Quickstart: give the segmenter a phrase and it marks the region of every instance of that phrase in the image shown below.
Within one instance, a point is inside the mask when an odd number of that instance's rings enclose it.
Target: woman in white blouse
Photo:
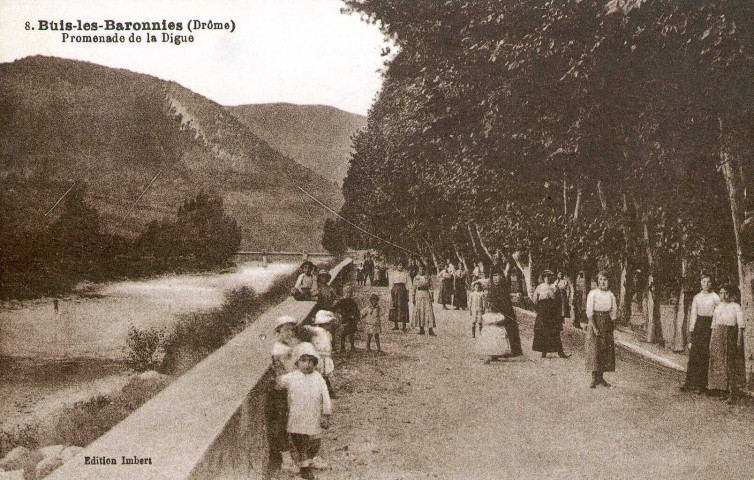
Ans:
[[[690,346],[685,384],[681,387],[681,391],[705,391],[707,387],[709,363],[709,348],[713,315],[715,309],[720,302],[719,296],[711,290],[712,284],[710,276],[704,274],[701,279],[701,291],[692,300],[689,322]]]
[[[712,322],[712,330],[709,348],[708,390],[729,392],[728,403],[734,403],[741,394],[741,388],[745,380],[744,331],[745,326],[741,307],[733,300],[732,287],[721,287],[719,291],[720,303],[714,310]]]
[[[587,297],[586,306],[586,313],[588,322],[585,346],[586,366],[587,370],[592,372],[592,382],[589,388],[595,388],[598,384],[610,388],[610,384],[605,381],[603,376],[604,372],[615,372],[614,324],[617,317],[617,302],[613,293],[608,290],[609,282],[607,272],[601,271],[598,275],[597,280],[598,288],[590,291]]]

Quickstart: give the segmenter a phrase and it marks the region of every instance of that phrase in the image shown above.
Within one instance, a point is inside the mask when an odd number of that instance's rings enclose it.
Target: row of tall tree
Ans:
[[[188,199],[180,206],[174,219],[150,223],[146,231],[134,240],[106,232],[98,211],[86,202],[84,192],[78,188],[68,194],[60,205],[58,217],[42,229],[23,232],[4,232],[0,238],[0,298],[31,298],[67,292],[81,281],[99,281],[146,276],[167,271],[211,268],[225,263],[237,252],[242,236],[236,221],[224,213],[222,200],[203,191]]]
[[[647,340],[661,340],[657,297],[667,298],[697,287],[702,270],[739,285],[748,321],[752,323],[752,283],[754,272],[753,134],[754,2],[675,2],[668,0],[577,0],[508,2],[503,0],[448,1],[344,0],[349,11],[379,25],[399,51],[386,64],[383,87],[368,115],[368,125],[354,137],[354,152],[343,188],[345,218],[400,248],[381,242],[339,221],[326,225],[325,240],[334,244],[378,247],[396,254],[411,254],[433,263],[452,256],[470,260],[482,251],[516,264],[530,293],[542,269],[560,267],[571,273],[607,268],[614,273],[626,322],[634,290],[640,289],[648,305]],[[748,328],[747,358],[750,381],[753,369],[754,328]]]

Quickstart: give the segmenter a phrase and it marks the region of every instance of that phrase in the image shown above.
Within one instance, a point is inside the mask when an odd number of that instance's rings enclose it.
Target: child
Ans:
[[[353,289],[350,285],[343,288],[342,297],[337,301],[333,307],[333,312],[340,317],[342,324],[342,328],[340,336],[340,348],[341,353],[345,351],[345,341],[347,337],[350,344],[350,350],[352,353],[355,349],[354,343],[355,339],[355,334],[358,329],[358,325],[360,314],[358,305],[352,297]]]
[[[286,472],[297,473],[298,469],[291,458],[289,440],[286,432],[287,416],[287,403],[285,395],[272,387],[268,393],[266,413],[269,448],[269,470],[273,471],[279,468]],[[278,340],[273,344],[272,355],[272,363],[276,381],[285,374],[295,370],[295,362],[292,356],[293,348],[300,343],[295,332],[297,324],[295,318],[288,316],[282,316],[276,320],[275,332]]]
[[[373,294],[369,297],[370,306],[361,311],[361,317],[364,326],[364,330],[367,335],[367,350],[371,350],[371,341],[373,335],[376,341],[377,351],[381,353],[380,339],[381,327],[381,310],[379,304],[379,295]]]
[[[488,312],[482,315],[482,321],[485,327],[480,333],[474,348],[477,354],[488,357],[484,363],[488,364],[493,361],[498,360],[510,354],[511,350],[506,331],[503,325],[505,322],[505,316],[501,313]]]
[[[298,345],[294,352],[294,356],[298,370],[283,375],[277,382],[277,388],[286,390],[289,409],[287,425],[287,431],[290,436],[290,440],[296,452],[300,470],[300,477],[310,480],[315,478],[312,471],[315,466],[314,460],[319,451],[321,442],[320,438],[322,429],[329,429],[329,418],[332,409],[331,402],[324,379],[315,369],[319,361],[314,345],[305,342]]]
[[[306,329],[311,335],[311,342],[322,360],[318,362],[317,370],[323,377],[326,383],[331,397],[335,398],[331,384],[329,380],[329,376],[334,370],[334,363],[332,359],[332,336],[331,329],[334,327],[336,318],[332,311],[321,310],[316,313],[314,322],[315,326],[307,326]]]
[[[476,328],[478,324],[480,335],[482,330],[482,317],[485,312],[486,292],[483,291],[481,282],[475,281],[472,286],[473,291],[468,295],[468,306],[471,318],[472,318],[472,338],[475,338]]]

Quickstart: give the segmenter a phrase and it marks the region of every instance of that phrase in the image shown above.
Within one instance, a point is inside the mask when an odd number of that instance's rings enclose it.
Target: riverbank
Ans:
[[[0,459],[4,452],[17,445],[32,447],[48,445],[61,435],[55,426],[61,417],[72,417],[71,412],[87,412],[76,416],[72,425],[67,425],[68,437],[85,439],[87,443],[111,427],[156,393],[159,389],[129,389],[128,385],[134,382],[134,375],[123,359],[70,357],[61,359],[26,357],[0,357]],[[236,330],[229,328],[225,330],[230,337],[238,329],[253,322],[259,314],[287,297],[295,276],[295,264],[284,268],[285,272],[278,272],[274,266],[267,267],[276,274],[245,283],[260,291],[260,295],[247,295],[242,303],[244,311],[227,312],[227,308],[205,308],[178,315],[185,320],[200,314],[202,321],[215,317],[218,322],[234,321]],[[172,375],[160,377],[160,388],[207,355],[210,351],[193,352],[188,349],[170,368]],[[237,271],[225,274],[225,278],[214,278],[204,284],[204,289],[219,288],[227,291],[244,278],[242,265]],[[208,292],[198,288],[188,288],[184,305],[206,307]],[[100,290],[112,296],[114,291],[140,289],[139,285],[121,283],[101,286]],[[151,288],[147,291],[166,296],[166,288]],[[172,279],[158,279],[152,281],[164,286]],[[184,329],[182,334],[191,335],[197,332]],[[176,297],[168,295],[168,301],[177,302]],[[94,299],[96,305],[100,305],[101,299]],[[220,302],[228,300],[221,296]]]

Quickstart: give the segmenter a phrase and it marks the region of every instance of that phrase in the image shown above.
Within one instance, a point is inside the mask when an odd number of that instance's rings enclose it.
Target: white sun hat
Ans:
[[[289,315],[285,315],[278,318],[277,319],[275,325],[275,331],[279,330],[280,327],[286,324],[297,324],[297,322],[295,318]]]
[[[292,353],[292,357],[297,363],[302,355],[307,355],[311,356],[317,359],[318,364],[320,360],[320,356],[317,352],[315,348],[311,343],[307,342],[303,342],[294,347]]]
[[[320,310],[315,314],[314,324],[319,325],[326,324],[337,319],[337,318],[333,312],[325,310]]]

